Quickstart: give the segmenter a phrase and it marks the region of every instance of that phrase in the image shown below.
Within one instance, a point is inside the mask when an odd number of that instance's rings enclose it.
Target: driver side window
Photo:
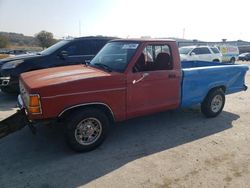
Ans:
[[[80,55],[80,47],[79,43],[72,43],[72,44],[65,48],[63,51],[66,51],[68,56]]]
[[[82,40],[75,42],[70,45],[63,50],[66,51],[68,56],[77,56],[81,55],[79,56],[86,55],[94,55],[93,50],[93,48],[94,44],[91,44],[95,42],[86,40]]]
[[[77,47],[74,43],[74,45],[72,45],[66,48],[65,50],[69,56],[74,55],[78,55],[77,50],[78,52]]]
[[[133,72],[137,72],[154,71],[165,70],[169,70],[173,69],[172,57],[170,49],[168,45],[147,45],[144,49],[142,53],[138,59],[134,67],[133,68]]]
[[[199,47],[201,48],[196,48],[191,52],[197,55],[210,54],[211,54],[211,53],[208,48],[204,47]]]

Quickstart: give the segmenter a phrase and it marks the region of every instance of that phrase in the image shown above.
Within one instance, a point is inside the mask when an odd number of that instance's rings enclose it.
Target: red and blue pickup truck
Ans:
[[[128,39],[124,40],[114,40],[106,44],[103,48],[88,65],[78,65],[54,68],[35,71],[22,74],[20,78],[20,94],[18,98],[18,102],[20,109],[16,114],[4,120],[0,124],[0,138],[27,125],[31,127],[38,122],[51,121],[61,121],[65,129],[66,138],[71,148],[77,151],[88,151],[94,149],[102,143],[107,134],[111,124],[117,122],[140,116],[182,107],[189,107],[200,104],[201,112],[207,117],[215,117],[220,114],[223,109],[225,101],[225,95],[248,89],[244,82],[245,75],[248,70],[248,66],[235,64],[231,65],[221,63],[196,61],[184,62],[180,62],[180,58],[178,48],[176,42],[171,40],[137,39]]]

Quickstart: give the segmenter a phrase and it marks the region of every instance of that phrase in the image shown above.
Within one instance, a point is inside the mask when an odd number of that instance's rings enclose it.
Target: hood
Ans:
[[[20,60],[25,60],[37,58],[41,57],[41,55],[33,54],[25,54],[23,55],[19,55],[12,57],[5,58],[0,60],[0,66],[1,66],[6,63],[11,61]]]
[[[180,60],[183,61],[187,60],[188,56],[189,55],[181,54],[180,55]]]
[[[248,55],[249,54],[240,54],[239,57],[244,57]]]
[[[108,88],[111,84],[120,83],[124,75],[120,73],[111,72],[107,72],[91,67],[86,67],[82,65],[72,65],[74,66],[69,66],[46,69],[28,72],[21,74],[21,79],[24,84],[30,93],[37,93],[42,94],[42,96],[60,95],[61,94],[79,92],[93,90],[97,88]]]

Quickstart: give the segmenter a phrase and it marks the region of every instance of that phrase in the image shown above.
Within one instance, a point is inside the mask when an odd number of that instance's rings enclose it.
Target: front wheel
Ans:
[[[210,118],[215,117],[219,115],[223,109],[225,102],[225,95],[223,90],[221,89],[215,89],[210,91],[204,100],[201,105],[201,111],[206,117]]]
[[[230,60],[230,63],[234,64],[236,60],[233,56]]]
[[[70,116],[66,126],[66,139],[70,147],[74,150],[78,152],[85,152],[93,150],[99,146],[104,140],[108,131],[109,123],[109,121],[105,113],[100,110],[96,109],[84,109],[86,110],[82,110],[71,116]]]

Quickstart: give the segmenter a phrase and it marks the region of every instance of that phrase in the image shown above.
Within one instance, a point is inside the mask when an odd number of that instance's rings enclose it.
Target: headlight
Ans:
[[[24,60],[14,60],[16,61],[12,61],[5,63],[2,67],[2,69],[12,69],[16,67],[20,64],[24,62]]]

